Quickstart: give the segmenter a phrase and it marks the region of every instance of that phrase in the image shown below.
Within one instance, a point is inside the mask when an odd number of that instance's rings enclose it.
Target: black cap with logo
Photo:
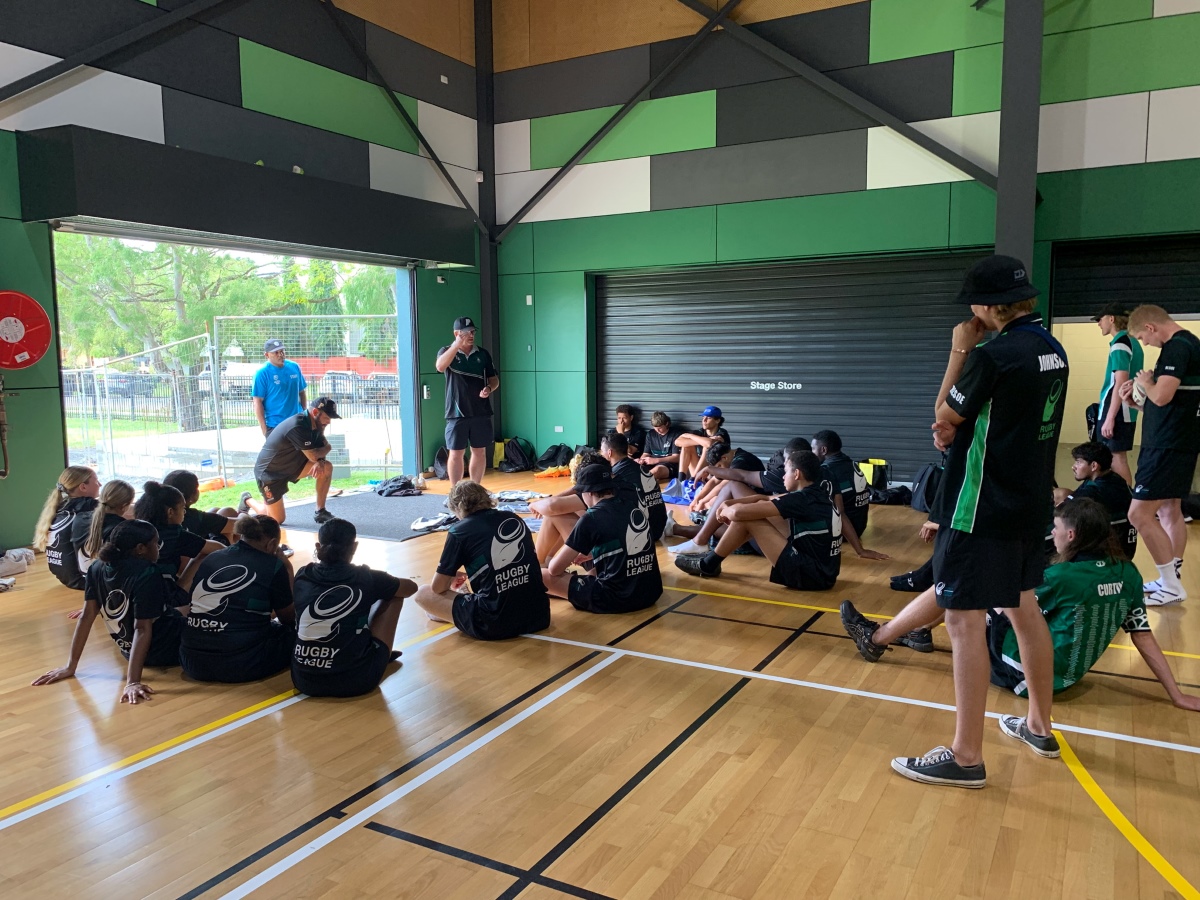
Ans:
[[[962,288],[956,299],[958,303],[971,305],[990,306],[1009,304],[1037,297],[1040,292],[1030,284],[1025,266],[1018,258],[1002,255],[994,255],[980,261],[967,271]]]
[[[1123,317],[1127,318],[1130,314],[1130,309],[1126,304],[1115,302],[1110,302],[1103,307],[1091,320],[1098,322],[1106,316]]]
[[[338,414],[336,402],[332,398],[326,397],[321,397],[314,400],[311,404],[311,408],[325,413],[332,419],[339,419],[342,417]]]
[[[614,484],[611,467],[607,462],[593,462],[580,467],[576,473],[574,491],[577,495],[585,492],[596,493],[614,490]]]
[[[455,319],[453,326],[453,330],[456,331],[475,330],[476,326],[475,322],[469,316],[465,316]]]

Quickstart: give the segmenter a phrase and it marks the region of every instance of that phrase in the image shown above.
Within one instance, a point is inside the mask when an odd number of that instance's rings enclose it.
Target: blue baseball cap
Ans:
[[[701,416],[704,417],[723,418],[721,409],[718,406],[708,406],[702,411]]]

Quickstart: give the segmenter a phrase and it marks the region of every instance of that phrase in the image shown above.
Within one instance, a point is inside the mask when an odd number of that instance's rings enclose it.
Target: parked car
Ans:
[[[108,372],[100,382],[104,385],[108,395],[114,397],[152,396],[158,383],[158,376],[133,373]]]
[[[386,404],[397,403],[399,399],[399,391],[398,376],[394,374],[377,372],[369,375],[361,384],[361,396],[364,401],[379,404]]]
[[[361,392],[361,378],[355,373],[347,371],[329,371],[320,377],[318,388],[315,395],[329,397],[339,402],[350,402],[359,399]]]
[[[259,366],[251,363],[226,363],[222,365],[220,378],[222,398],[226,400],[248,400],[252,395],[253,385]],[[206,366],[199,372],[197,390],[203,393],[211,393],[212,380],[210,367]]]

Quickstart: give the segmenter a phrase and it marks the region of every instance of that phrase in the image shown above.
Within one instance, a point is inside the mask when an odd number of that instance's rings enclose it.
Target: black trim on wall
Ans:
[[[473,214],[445,205],[258,166],[75,126],[63,126],[17,134],[23,220],[39,221],[80,216],[390,256],[475,265]]]

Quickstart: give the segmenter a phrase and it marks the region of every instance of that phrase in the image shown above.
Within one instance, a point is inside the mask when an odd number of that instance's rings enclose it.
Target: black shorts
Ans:
[[[770,581],[794,590],[809,591],[825,591],[830,589],[836,584],[836,577],[832,580],[818,572],[810,565],[806,565],[793,546],[787,544],[770,572]]]
[[[223,653],[181,647],[180,660],[183,670],[189,677],[201,682],[232,683],[243,683],[264,679],[287,669],[293,656],[295,643],[295,631],[279,623],[272,621],[268,632],[261,642],[227,653]]]
[[[582,611],[600,614],[620,614],[652,607],[658,598],[652,598],[646,601],[635,598],[620,598],[612,596],[594,575],[572,575],[567,598],[574,608]]]
[[[788,493],[783,478],[783,473],[772,470],[767,470],[760,473],[761,492],[770,495],[774,495]]]
[[[540,602],[531,601],[511,610],[506,609],[498,616],[480,614],[480,608],[473,594],[463,593],[456,596],[453,601],[452,612],[453,623],[459,631],[470,637],[481,640],[505,640],[529,633],[541,631],[549,627],[550,614],[548,597]],[[509,606],[519,606],[510,602]]]
[[[144,663],[144,667],[157,668],[173,667],[180,664],[180,647],[184,625],[184,619],[177,611],[171,609],[153,621],[151,644]]]
[[[1044,537],[995,538],[976,535],[943,525],[936,534],[934,550],[934,580],[938,606],[943,609],[968,610],[983,610],[991,608],[1014,608],[1020,606],[1020,592],[1034,589],[1042,583],[1046,560]]]
[[[1181,499],[1190,493],[1198,455],[1192,451],[1142,447],[1138,457],[1133,496],[1134,500],[1158,500]]]
[[[448,450],[465,450],[469,447],[473,448],[486,449],[490,454],[494,439],[493,421],[491,416],[448,418],[445,430],[445,442]]]
[[[661,467],[667,471],[666,479],[675,479],[678,475],[678,465],[674,463],[661,462],[656,460],[649,464],[650,469]]]
[[[1097,421],[1092,439],[1103,444],[1112,452],[1124,452],[1132,450],[1136,428],[1136,423],[1125,421],[1119,418],[1114,425],[1113,438],[1104,438],[1101,433],[1101,428],[1104,420],[1101,416]]]
[[[373,636],[371,650],[352,668],[325,674],[317,674],[293,663],[291,673],[294,686],[303,693],[315,697],[351,697],[364,695],[374,690],[381,682],[390,659],[391,648]]]
[[[995,686],[1012,691],[1025,681],[1024,674],[1003,658],[1003,646],[1006,635],[1013,630],[1011,620],[1004,614],[993,611],[989,613],[986,633],[991,669],[990,681]]]
[[[256,479],[259,491],[264,500],[268,505],[281,502],[290,488],[289,482],[285,480],[266,482]]]

